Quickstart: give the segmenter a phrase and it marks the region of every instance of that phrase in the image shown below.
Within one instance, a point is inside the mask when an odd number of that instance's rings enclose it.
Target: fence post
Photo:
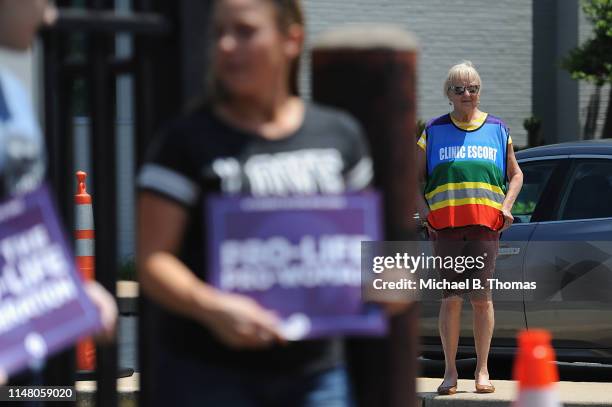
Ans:
[[[324,34],[315,42],[312,58],[312,91],[314,100],[346,110],[353,114],[363,125],[370,143],[374,164],[375,186],[383,192],[384,199],[386,240],[416,240],[414,223],[416,175],[414,169],[415,145],[415,91],[417,50],[416,41],[412,35],[396,27],[380,25],[346,26]],[[349,367],[356,390],[359,406],[414,406],[416,402],[417,338],[417,307],[414,303],[402,314],[392,319],[390,333],[387,339],[353,339],[346,342]]]
[[[95,267],[97,280],[114,296],[116,291],[117,259],[116,239],[117,235],[117,216],[116,137],[115,114],[115,80],[108,68],[108,59],[111,54],[111,38],[102,33],[90,33],[89,51],[88,60],[90,64],[88,71],[91,87],[89,97],[91,124],[93,186],[98,202],[94,207],[94,223],[97,237],[95,243]],[[116,344],[98,345],[96,351],[97,361],[96,377],[97,381],[96,406],[115,407],[118,401],[116,384],[118,359]],[[92,0],[92,9],[103,10],[106,4],[104,0]]]

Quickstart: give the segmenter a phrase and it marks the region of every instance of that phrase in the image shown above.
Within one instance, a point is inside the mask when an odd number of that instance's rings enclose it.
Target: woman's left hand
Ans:
[[[514,218],[509,209],[503,208],[501,209],[504,219],[504,223],[502,227],[499,232],[502,232],[509,228],[513,224]]]

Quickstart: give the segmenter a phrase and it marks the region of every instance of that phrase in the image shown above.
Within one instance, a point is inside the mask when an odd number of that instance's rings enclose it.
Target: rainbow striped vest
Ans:
[[[427,174],[427,182],[425,188],[425,197],[430,208],[428,221],[433,228],[440,229],[473,225],[482,225],[494,230],[499,230],[503,225],[503,217],[501,210],[506,191],[506,171],[507,145],[512,142],[507,128],[501,119],[487,114],[476,125],[466,126],[454,121],[448,113],[429,122],[418,144],[426,152]]]

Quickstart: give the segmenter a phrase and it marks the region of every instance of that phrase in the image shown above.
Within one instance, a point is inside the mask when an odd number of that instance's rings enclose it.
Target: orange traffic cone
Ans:
[[[87,192],[85,183],[87,175],[84,171],[78,171],[76,174],[78,182],[75,198],[76,211],[75,222],[75,242],[76,262],[83,281],[91,281],[95,279],[94,233],[94,228],[92,204],[91,196]],[[77,343],[77,366],[78,370],[95,370],[95,345],[92,338],[86,338]]]
[[[556,388],[556,384],[559,380],[558,368],[554,363],[556,358],[551,343],[551,334],[545,330],[530,330],[521,332],[518,337],[519,349],[514,366],[514,379],[518,381],[519,391],[517,400],[513,403],[513,407],[561,407]]]

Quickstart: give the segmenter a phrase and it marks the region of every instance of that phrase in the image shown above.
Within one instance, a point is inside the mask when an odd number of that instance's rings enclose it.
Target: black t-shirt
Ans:
[[[203,204],[207,194],[216,193],[256,196],[286,196],[342,193],[366,188],[372,177],[372,165],[361,129],[351,117],[337,110],[307,103],[303,123],[295,132],[280,140],[268,140],[230,125],[205,108],[183,117],[171,124],[151,146],[146,162],[140,170],[138,181],[138,189],[153,192],[184,206],[190,217],[179,257],[198,277],[206,281],[205,254],[205,226],[203,222]],[[162,311],[159,334],[162,346],[174,353],[181,353],[190,358],[199,358],[207,363],[240,368],[282,371],[306,371],[333,366],[341,360],[341,348],[339,340],[322,340],[302,341],[265,350],[231,350],[223,345],[202,325],[178,315]]]

